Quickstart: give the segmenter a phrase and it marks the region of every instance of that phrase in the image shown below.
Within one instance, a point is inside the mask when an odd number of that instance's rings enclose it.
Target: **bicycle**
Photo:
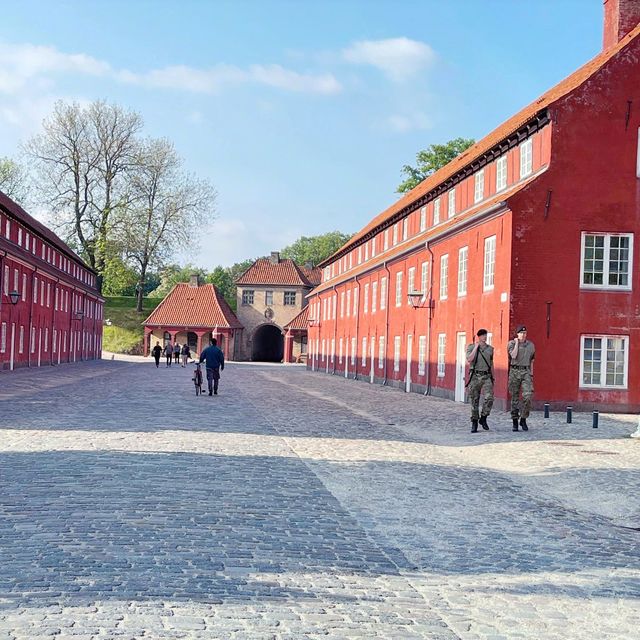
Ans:
[[[201,395],[203,392],[202,388],[203,380],[202,368],[199,362],[195,362],[196,367],[192,379],[194,383],[195,388],[196,396]]]

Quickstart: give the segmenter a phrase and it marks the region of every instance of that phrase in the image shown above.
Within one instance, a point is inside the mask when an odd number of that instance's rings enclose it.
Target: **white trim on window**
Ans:
[[[507,185],[507,156],[503,155],[496,160],[496,191],[499,192],[505,189]]]
[[[520,156],[520,180],[531,174],[533,169],[532,158],[532,138],[529,138],[520,144],[519,150]]]
[[[494,289],[495,275],[496,247],[496,235],[485,238],[484,249],[484,262],[483,285],[483,291],[490,291]]]
[[[428,207],[424,206],[420,208],[420,232],[422,232],[426,230],[427,222],[426,224],[427,216],[427,208]]]
[[[632,291],[633,259],[633,234],[601,233],[581,232],[581,254],[580,289],[627,291]],[[612,278],[625,283],[623,284],[611,283]]]
[[[419,343],[418,366],[418,375],[425,375],[426,369],[425,365],[426,363],[426,336],[419,336]]]
[[[451,218],[455,216],[456,210],[456,198],[455,187],[449,191],[448,196],[448,217]]]
[[[367,338],[365,335],[362,339],[362,348],[361,361],[361,365],[362,367],[366,366],[367,354]]]
[[[474,203],[478,203],[483,200],[484,196],[484,180],[485,172],[484,167],[475,173],[474,180]]]
[[[377,304],[378,286],[378,282],[374,281],[371,285],[371,312],[373,315],[376,311]]]
[[[579,388],[628,389],[629,335],[582,335],[580,339],[580,369]]]
[[[466,296],[467,292],[467,282],[468,260],[468,247],[465,246],[459,249],[458,272],[458,297]]]
[[[386,310],[387,284],[387,276],[381,278],[380,297],[380,304],[379,306],[380,310]]]
[[[401,336],[394,336],[394,364],[393,368],[394,372],[398,372],[400,369],[401,344]]]
[[[379,336],[378,353],[378,368],[381,369],[384,367],[385,353],[385,336]]]
[[[434,226],[440,223],[440,216],[441,202],[440,198],[437,198],[434,202],[433,224]]]
[[[440,333],[438,336],[437,376],[440,378],[445,376],[446,370],[446,334]]]
[[[443,254],[440,259],[440,279],[439,296],[440,300],[446,300],[448,296],[448,254]]]
[[[400,271],[396,273],[396,289],[395,302],[395,306],[398,307],[402,306],[402,287],[403,273],[404,272]]]

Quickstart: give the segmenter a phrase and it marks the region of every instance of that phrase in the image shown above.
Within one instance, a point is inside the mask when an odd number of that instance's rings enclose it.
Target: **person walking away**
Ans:
[[[181,346],[176,341],[174,348],[174,359],[175,363],[179,363],[181,351]]]
[[[528,431],[528,426],[526,420],[529,416],[534,389],[533,385],[532,364],[535,357],[535,345],[527,339],[527,330],[525,325],[518,325],[516,337],[510,341],[507,346],[509,361],[509,370],[508,385],[511,396],[511,405],[512,429],[515,433],[520,425],[523,431]]]
[[[152,354],[155,360],[156,367],[158,368],[160,359],[162,353],[162,349],[158,341],[156,344],[153,348],[152,350]]]
[[[209,396],[213,394],[217,395],[221,370],[224,370],[224,356],[222,351],[217,345],[217,339],[211,338],[209,346],[201,352],[199,363],[206,362],[206,372],[209,392]]]
[[[181,353],[182,359],[182,368],[186,367],[188,360],[191,355],[189,347],[187,343],[185,343],[182,347]]]
[[[164,354],[166,358],[166,366],[169,367],[171,366],[173,355],[173,347],[170,341],[166,344],[166,345],[164,349]]]
[[[493,372],[493,360],[494,350],[492,346],[487,343],[487,329],[480,329],[477,333],[477,342],[468,345],[466,352],[467,361],[470,365],[469,379],[467,384],[471,409],[471,433],[477,433],[479,423],[484,430],[490,430],[486,419],[490,414],[494,400],[493,385],[494,381]],[[481,414],[479,410],[480,396],[484,390],[484,396]]]

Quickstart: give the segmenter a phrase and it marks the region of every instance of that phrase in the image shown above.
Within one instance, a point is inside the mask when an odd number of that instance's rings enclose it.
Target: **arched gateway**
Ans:
[[[271,324],[263,324],[256,329],[253,335],[252,344],[252,352],[251,357],[252,361],[281,362],[284,355],[284,338],[281,330],[277,325]]]

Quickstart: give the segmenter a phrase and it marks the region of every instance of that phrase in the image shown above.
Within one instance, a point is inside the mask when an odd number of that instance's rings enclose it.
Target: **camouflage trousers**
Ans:
[[[484,390],[484,398],[481,416],[487,416],[490,414],[494,400],[493,383],[488,372],[481,372],[472,374],[468,387],[468,395],[471,406],[471,416],[472,420],[476,420],[480,418],[479,408],[481,392]]]
[[[526,419],[529,415],[531,408],[531,403],[534,390],[533,384],[533,380],[530,369],[518,369],[510,368],[509,373],[508,384],[509,392],[511,396],[511,417],[516,418],[520,417]]]

